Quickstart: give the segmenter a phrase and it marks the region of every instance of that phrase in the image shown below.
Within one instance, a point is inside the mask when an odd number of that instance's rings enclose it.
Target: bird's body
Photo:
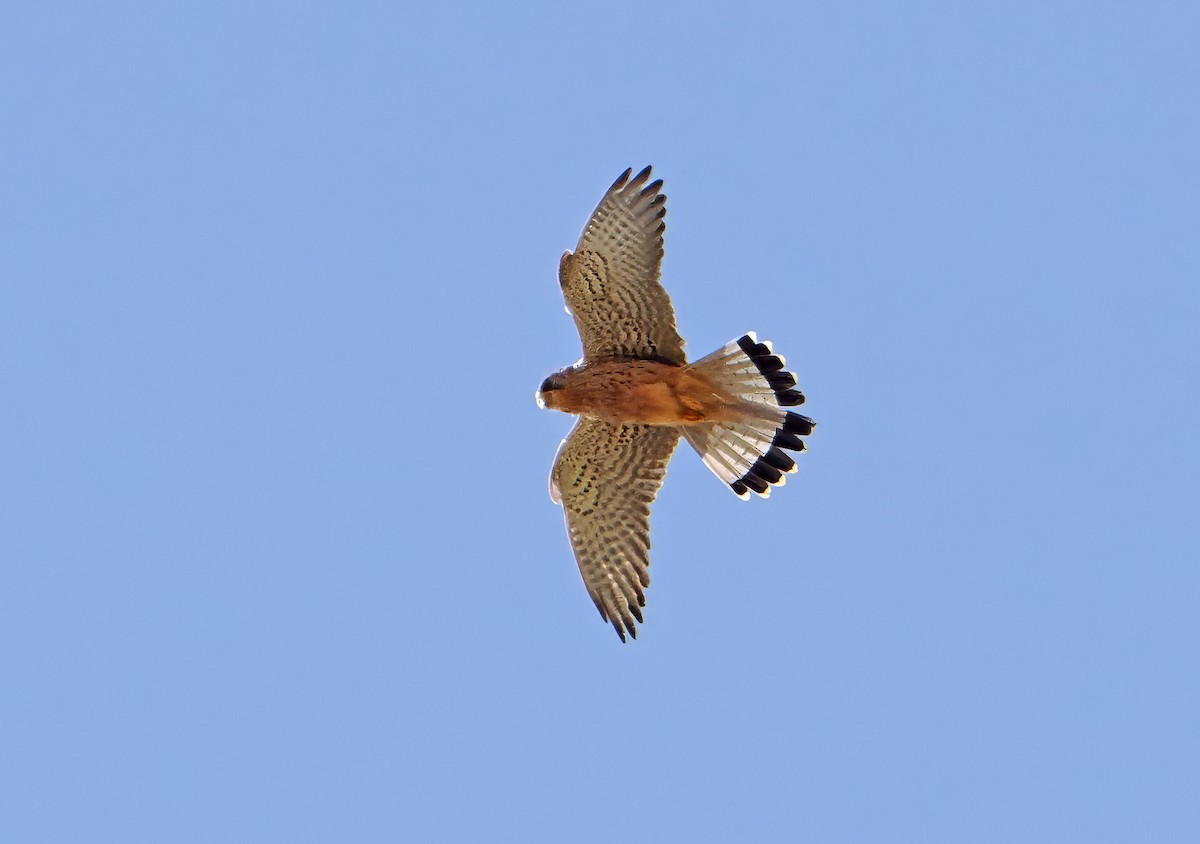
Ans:
[[[688,363],[669,298],[660,283],[665,206],[661,180],[649,183],[649,166],[632,178],[628,169],[607,192],[585,228],[575,252],[564,253],[559,268],[559,282],[585,347],[583,361],[547,377],[536,394],[540,405],[580,416],[558,453],[551,474],[551,497],[564,508],[570,540],[587,588],[602,616],[612,623],[621,639],[636,635],[649,579],[649,507],[661,486],[667,465],[681,437],[686,438],[713,472],[744,500],[752,491],[765,498],[796,466],[784,450],[803,451],[802,437],[813,432],[812,419],[780,409],[805,401],[783,359],[751,332],[694,363]]]
[[[687,365],[668,364],[651,360],[603,361],[564,371],[563,387],[543,394],[547,408],[602,419],[616,424],[627,423],[676,426],[715,421],[737,421],[740,402],[701,372]]]

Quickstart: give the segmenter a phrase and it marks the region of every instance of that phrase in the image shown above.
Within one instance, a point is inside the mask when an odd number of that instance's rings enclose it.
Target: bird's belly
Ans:
[[[694,424],[711,418],[722,403],[705,380],[683,368],[658,364],[648,365],[643,364],[623,371],[607,372],[598,366],[581,394],[582,406],[577,411],[618,424],[624,423],[666,425]]]
[[[630,385],[622,389],[614,389],[597,403],[595,414],[614,422],[666,425],[683,423],[689,413],[670,385],[663,382]]]

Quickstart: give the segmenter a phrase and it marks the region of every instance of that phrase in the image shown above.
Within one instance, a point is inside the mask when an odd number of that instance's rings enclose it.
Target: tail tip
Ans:
[[[806,396],[796,387],[797,380],[794,374],[785,369],[786,361],[784,357],[774,352],[770,341],[758,342],[756,332],[750,331],[735,342],[746,357],[750,359],[774,394],[776,405],[783,407],[797,406],[804,403]]]
[[[797,471],[796,461],[785,450],[800,452],[807,449],[801,437],[812,432],[815,423],[809,418],[788,411],[778,427],[770,445],[742,476],[729,483],[731,490],[743,500],[747,500],[751,491],[764,498],[769,497],[771,486],[785,486],[787,475]]]

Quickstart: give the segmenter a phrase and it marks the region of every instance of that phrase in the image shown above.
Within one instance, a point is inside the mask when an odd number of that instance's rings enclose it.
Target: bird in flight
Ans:
[[[566,251],[559,264],[559,283],[582,340],[582,360],[545,378],[536,394],[539,406],[578,415],[579,419],[559,449],[550,475],[550,497],[564,508],[568,535],[585,585],[601,616],[612,624],[622,641],[636,636],[649,581],[649,509],[662,484],[668,463],[682,435],[697,450],[706,465],[743,501],[753,492],[764,498],[797,467],[787,450],[801,452],[815,425],[812,419],[780,408],[803,404],[804,398],[783,359],[751,331],[696,362],[688,364],[671,302],[660,281],[666,198],[648,166],[635,176],[627,169],[611,186],[589,219],[574,252]]]

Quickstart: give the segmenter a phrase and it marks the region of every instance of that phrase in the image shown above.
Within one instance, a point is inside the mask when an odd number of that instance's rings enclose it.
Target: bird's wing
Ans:
[[[561,259],[559,277],[568,309],[573,315],[581,336],[585,362],[617,358],[654,359],[676,364],[686,363],[684,344],[677,331],[674,311],[667,293],[660,283],[666,195],[660,194],[661,179],[646,185],[652,170],[647,167],[630,180],[631,170],[626,170],[604,196],[585,227],[575,253],[566,252]]]
[[[681,435],[676,428],[628,424],[616,425],[594,418],[582,417],[561,447],[551,474],[551,496],[564,507],[568,534],[585,584],[601,615],[613,625],[623,642],[627,634],[636,638],[635,620],[641,622],[645,587],[649,586],[649,509],[662,484],[668,463]]]

